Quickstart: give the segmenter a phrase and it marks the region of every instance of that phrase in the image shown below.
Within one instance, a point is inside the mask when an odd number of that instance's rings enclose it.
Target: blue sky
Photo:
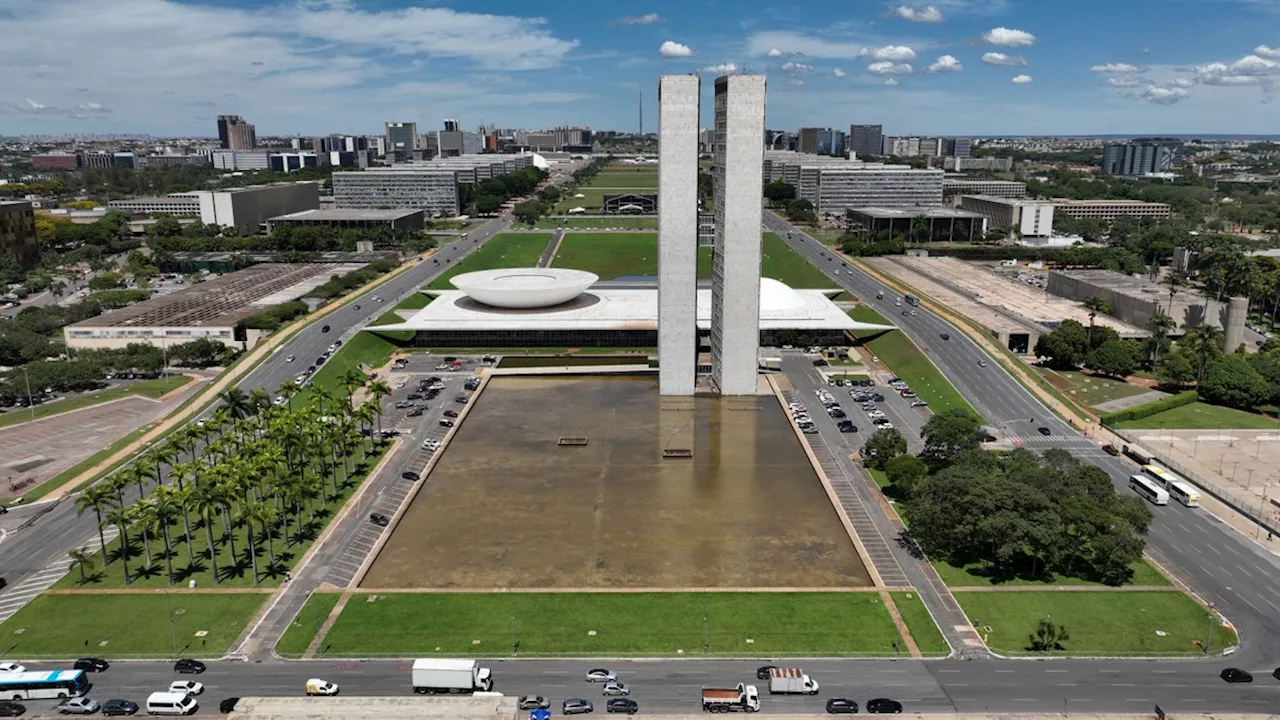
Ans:
[[[508,128],[582,124],[599,129],[636,129],[638,94],[645,92],[645,129],[656,129],[656,88],[659,74],[700,72],[705,80],[704,125],[710,123],[710,80],[726,69],[768,74],[769,128],[883,123],[890,134],[1280,133],[1280,62],[1280,0],[816,0],[792,5],[766,0],[663,0],[618,2],[495,0],[483,3],[442,0],[216,0],[0,0],[5,42],[0,44],[0,135],[73,132],[149,132],[156,135],[212,134],[217,113],[236,113],[257,124],[259,135],[380,132],[385,120],[416,121],[422,129],[438,128],[444,118],[457,118],[466,129],[485,122]]]

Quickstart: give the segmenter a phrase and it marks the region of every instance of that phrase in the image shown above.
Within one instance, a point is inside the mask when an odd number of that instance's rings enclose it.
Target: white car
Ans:
[[[277,396],[273,402],[276,405],[282,405],[286,403],[287,399],[282,396]]]
[[[204,685],[198,681],[190,680],[176,680],[170,684],[168,691],[174,693],[182,693],[190,695],[199,695],[203,693],[204,689]]]
[[[603,696],[625,696],[629,695],[629,687],[624,683],[613,681],[609,681],[604,686],[602,692]]]
[[[0,664],[0,673],[19,673],[27,671],[24,666],[20,664],[12,662],[4,662]]]
[[[597,668],[586,671],[585,680],[588,682],[603,682],[608,683],[617,681],[617,676],[615,672],[601,668]]]
[[[287,363],[291,363],[295,361],[296,357],[296,356],[292,355],[288,355],[285,360]]]
[[[294,379],[295,385],[300,386],[304,384],[307,379],[305,375],[300,375]]]
[[[334,683],[318,678],[312,678],[307,681],[305,687],[306,695],[311,696],[319,695],[326,696],[334,696],[338,694],[339,690],[338,686]]]

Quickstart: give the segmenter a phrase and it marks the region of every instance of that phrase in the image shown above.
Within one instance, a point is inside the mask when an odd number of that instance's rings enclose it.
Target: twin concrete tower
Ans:
[[[725,75],[715,80],[714,113],[714,234],[710,338],[711,374],[715,386],[721,395],[753,395],[757,393],[759,325],[763,150],[765,107],[765,77],[757,75]],[[698,368],[697,286],[700,78],[696,75],[663,75],[659,87],[659,179],[658,336],[660,395],[693,396]]]

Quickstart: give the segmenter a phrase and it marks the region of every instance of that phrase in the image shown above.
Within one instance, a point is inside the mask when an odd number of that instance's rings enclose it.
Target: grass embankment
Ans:
[[[793,250],[775,233],[768,232],[763,234],[761,272],[762,276],[777,280],[795,289],[824,289],[836,287],[836,283],[802,256]]]
[[[1146,417],[1122,422],[1117,424],[1118,429],[1247,429],[1270,430],[1280,429],[1280,422],[1277,418],[1199,402],[1195,402]]]
[[[1132,385],[1120,379],[1091,375],[1076,371],[1058,371],[1032,365],[1033,370],[1038,373],[1057,390],[1068,395],[1077,402],[1085,405],[1092,406],[1118,399],[1138,395],[1149,392],[1149,388],[1137,385]]]
[[[142,381],[129,385],[109,388],[104,390],[65,397],[50,403],[45,403],[32,408],[13,408],[0,418],[0,428],[84,408],[135,395],[155,399],[183,386],[194,379],[189,375],[169,375],[171,376]]]
[[[562,218],[544,218],[537,221],[533,227],[540,229],[606,229],[610,228],[631,229],[657,229],[658,221],[656,217],[610,216],[581,216]]]
[[[496,235],[433,280],[426,287],[433,289],[454,289],[448,280],[459,274],[480,270],[500,268],[534,267],[554,235],[550,233],[501,233]]]
[[[963,568],[957,567],[936,559],[933,564],[941,579],[951,588],[1000,586],[1007,587],[1101,586],[1101,583],[1079,578],[1065,577],[1052,577],[1041,579],[1031,579],[1015,578],[998,580],[993,578],[988,570],[977,564],[967,566]],[[1134,572],[1131,581],[1125,584],[1140,586],[1168,586],[1172,588],[1172,584],[1166,577],[1145,561],[1138,561],[1131,566]]]
[[[270,595],[263,594],[170,594],[151,592],[143,594],[77,595],[40,595],[0,626],[0,633],[5,639],[0,651],[7,657],[36,658],[74,658],[86,655],[98,655],[114,659],[133,657],[218,657],[225,653]]]
[[[944,656],[950,653],[950,647],[944,638],[933,618],[916,593],[900,591],[891,593],[898,611],[921,652],[927,656]]]
[[[583,270],[594,273],[604,281],[626,276],[656,276],[658,265],[658,248],[657,235],[653,233],[628,233],[622,234],[600,233],[570,233],[565,235],[551,263],[552,267]]]
[[[894,655],[903,641],[877,593],[725,593],[379,594],[373,603],[358,595],[349,602],[322,643],[322,655],[344,657],[374,655],[509,655],[515,646],[520,656],[677,656]],[[291,647],[298,647],[302,639],[290,639]]]
[[[1064,627],[1071,638],[1061,643],[1063,649],[1050,653],[1060,655],[1173,655],[1202,656],[1210,631],[1213,635],[1207,649],[1215,653],[1236,642],[1236,636],[1205,609],[1180,592],[1057,592],[962,592],[953,594],[993,651],[1004,654],[1028,654],[1029,637],[1041,619],[1051,618],[1053,623]]]
[[[605,170],[590,181],[590,188],[620,188],[636,190],[656,189],[658,185],[658,174],[656,166],[650,166],[635,170],[617,170],[613,169]]]
[[[900,331],[861,331],[855,334],[885,366],[901,379],[905,380],[914,392],[928,403],[934,413],[942,413],[952,409],[961,408],[977,414],[930,360]],[[893,324],[868,306],[859,306],[848,313],[852,318],[859,321],[878,324]]]
[[[285,657],[299,657],[303,655],[318,631],[340,599],[342,593],[312,593],[304,606],[288,627],[276,646],[276,652]]]

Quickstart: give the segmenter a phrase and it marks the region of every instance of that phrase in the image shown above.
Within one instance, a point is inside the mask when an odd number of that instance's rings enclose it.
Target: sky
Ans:
[[[160,136],[213,136],[217,114],[238,114],[256,125],[258,135],[379,134],[385,121],[415,121],[424,132],[453,117],[467,130],[484,123],[503,128],[542,128],[565,124],[635,132],[643,93],[645,130],[657,129],[656,87],[662,73],[700,73],[704,80],[703,126],[711,125],[711,82],[722,71],[767,75],[769,129],[878,123],[891,135],[1023,135],[1209,133],[1280,134],[1280,26],[1280,0],[809,0],[798,4],[771,0],[463,1],[455,0],[0,0],[0,135],[140,132]]]

